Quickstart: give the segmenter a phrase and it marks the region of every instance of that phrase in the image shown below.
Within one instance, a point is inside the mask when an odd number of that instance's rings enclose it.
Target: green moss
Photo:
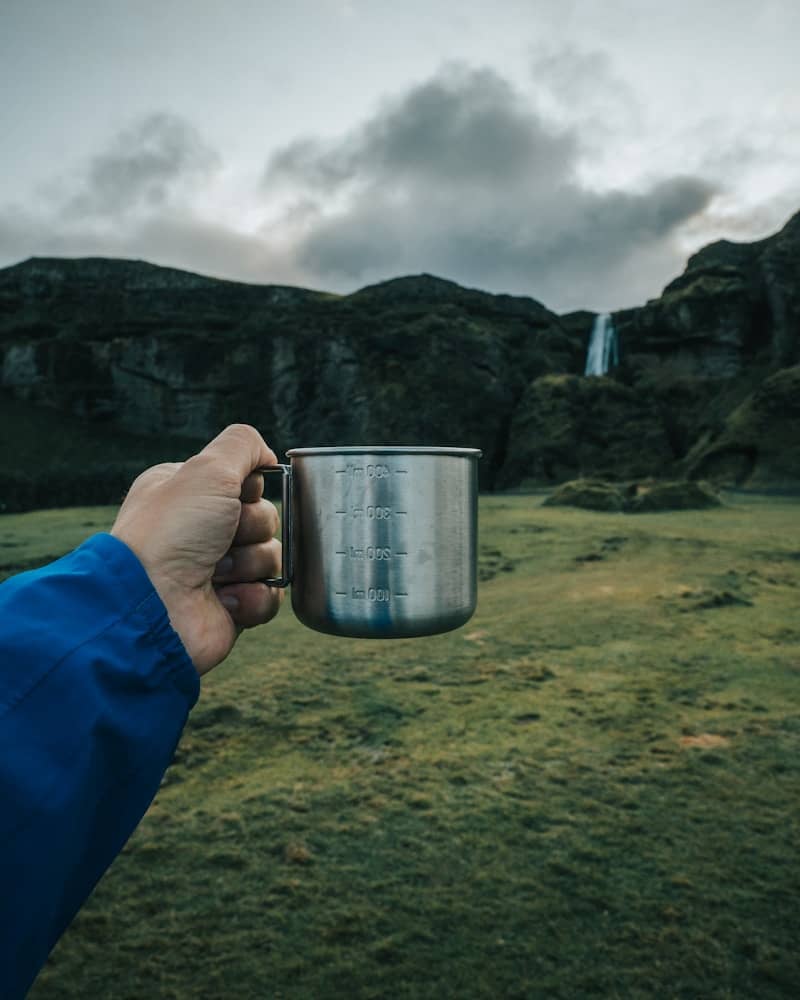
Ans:
[[[700,510],[721,505],[720,496],[706,483],[683,480],[679,481],[661,481],[651,480],[637,483],[617,484],[596,480],[587,479],[567,482],[558,487],[544,502],[544,506],[565,506],[600,511],[635,513],[647,513],[676,510]]]
[[[682,480],[678,481],[656,482],[637,485],[630,492],[625,509],[631,513],[642,513],[677,510],[699,510],[721,506],[720,496],[708,483]]]
[[[707,478],[721,484],[764,485],[800,487],[800,366],[794,366],[767,377],[727,418],[718,432],[702,438],[686,459],[690,476]]]
[[[622,511],[625,503],[625,497],[623,489],[613,484],[594,480],[577,480],[565,483],[556,489],[544,502],[546,506],[568,506],[599,511],[618,512]]]

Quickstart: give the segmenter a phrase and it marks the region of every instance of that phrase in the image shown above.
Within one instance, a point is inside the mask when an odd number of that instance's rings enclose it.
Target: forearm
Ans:
[[[199,690],[198,676],[140,564],[124,545],[109,536],[97,536],[74,553],[43,569],[8,581],[0,587],[0,974],[1,996],[23,996],[55,941],[136,826],[156,791]]]

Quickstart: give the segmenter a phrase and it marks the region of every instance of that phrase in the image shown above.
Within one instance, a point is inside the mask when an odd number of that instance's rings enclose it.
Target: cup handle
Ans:
[[[262,474],[280,474],[282,478],[281,542],[282,548],[282,574],[278,577],[265,579],[260,581],[271,587],[286,588],[292,582],[293,570],[292,531],[293,514],[292,507],[292,473],[291,466],[282,464],[258,469]]]

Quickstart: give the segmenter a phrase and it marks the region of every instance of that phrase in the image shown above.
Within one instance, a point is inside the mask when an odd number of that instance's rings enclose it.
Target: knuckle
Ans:
[[[148,488],[159,484],[171,478],[180,467],[180,463],[161,463],[147,469],[138,475],[133,482],[131,488]]]

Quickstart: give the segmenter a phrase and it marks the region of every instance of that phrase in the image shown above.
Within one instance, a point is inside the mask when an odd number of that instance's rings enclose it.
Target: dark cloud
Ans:
[[[387,183],[392,185],[495,184],[543,178],[570,168],[575,156],[575,136],[549,127],[535,115],[507,81],[491,70],[450,66],[431,80],[413,88],[402,99],[389,102],[360,129],[340,141],[325,143],[308,139],[300,140],[274,154],[265,172],[264,185],[268,192],[273,184],[303,184],[328,194],[351,182]]]
[[[451,67],[410,91],[401,99],[384,105],[363,127],[335,142],[304,140],[279,151],[268,164],[263,185],[293,188],[299,197],[316,204],[293,248],[298,266],[316,283],[340,288],[412,271],[430,271],[472,285],[533,295],[559,309],[631,304],[653,290],[654,273],[670,275],[681,263],[669,240],[678,227],[704,209],[715,190],[699,177],[668,177],[638,193],[591,191],[578,181],[582,145],[576,132],[556,129],[506,81],[492,71]]]
[[[205,142],[193,126],[178,116],[160,112],[149,115],[117,135],[106,151],[92,158],[87,167],[78,192],[65,205],[65,214],[79,216],[119,216],[136,209],[146,210],[162,206],[179,186],[205,176],[219,164],[219,157]]]
[[[393,100],[384,102],[361,127],[335,140],[305,138],[276,151],[262,177],[262,196],[269,205],[280,194],[281,212],[255,232],[242,233],[224,219],[208,218],[208,184],[220,159],[187,121],[165,113],[150,115],[119,134],[106,150],[91,158],[56,201],[32,211],[0,210],[0,257],[17,259],[28,254],[51,254],[132,256],[230,278],[298,284],[341,291],[402,274],[426,271],[482,288],[532,295],[556,310],[613,308],[641,303],[683,267],[683,254],[673,245],[674,234],[701,216],[715,191],[700,177],[667,177],[641,191],[595,191],[580,180],[588,147],[578,126],[556,127],[540,106],[492,70],[450,66]],[[604,67],[564,58],[558,63],[562,93]]]

